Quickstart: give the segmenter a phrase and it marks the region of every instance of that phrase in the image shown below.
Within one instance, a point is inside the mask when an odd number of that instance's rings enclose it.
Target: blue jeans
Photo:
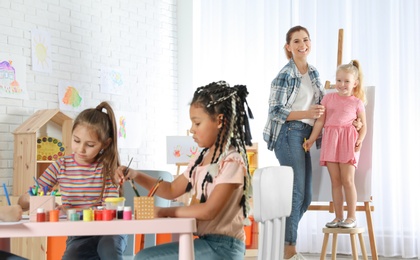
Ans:
[[[220,235],[206,235],[194,240],[194,249],[195,259],[204,260],[221,260],[225,259],[234,260],[243,260],[245,253],[245,243],[237,239],[228,236]],[[134,260],[177,260],[179,255],[179,242],[173,242],[143,249],[135,256]]]
[[[310,205],[312,198],[312,175],[311,158],[309,152],[305,152],[302,146],[304,139],[309,137],[313,127],[300,121],[287,121],[282,127],[274,149],[276,157],[279,161],[280,165],[289,166],[293,167],[294,176],[293,191],[292,208],[291,215],[286,219],[285,242],[286,245],[296,245],[298,225],[300,220]]]
[[[62,260],[107,260],[105,259],[114,260],[123,260],[123,254],[126,248],[127,244],[127,235],[110,235],[108,236],[68,236],[66,243],[66,249],[64,254]]]

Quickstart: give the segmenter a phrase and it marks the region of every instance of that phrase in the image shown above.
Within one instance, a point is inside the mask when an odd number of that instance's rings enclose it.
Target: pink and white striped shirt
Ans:
[[[118,186],[114,185],[109,177],[107,178],[102,200],[98,201],[102,188],[103,179],[102,170],[103,166],[99,163],[95,163],[87,165],[79,165],[74,159],[73,155],[65,156],[52,163],[43,173],[38,180],[39,185],[43,187],[48,185],[48,190],[52,189],[54,185],[59,184],[62,201],[63,206],[78,208],[83,208],[95,206],[101,206],[105,198],[110,197],[119,197]]]

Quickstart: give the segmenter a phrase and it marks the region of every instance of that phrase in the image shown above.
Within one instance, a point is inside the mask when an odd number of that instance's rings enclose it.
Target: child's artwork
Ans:
[[[35,71],[51,73],[52,71],[51,48],[51,38],[50,34],[45,31],[39,30],[34,28],[31,32],[32,40],[31,38],[32,52],[32,69]]]
[[[101,71],[101,92],[106,93],[112,94],[116,94],[120,95],[123,94],[124,88],[124,77],[121,71],[119,70],[114,69],[110,68],[102,68]]]
[[[26,64],[25,57],[21,56],[12,55],[0,54],[0,97],[14,98],[19,99],[28,99],[28,95],[26,85]]]
[[[201,148],[198,147],[197,142],[196,144],[191,136],[167,136],[167,163],[170,164],[183,163],[187,163],[201,152]]]
[[[145,127],[143,124],[142,126],[138,123],[141,121],[137,118],[138,113],[118,111],[115,111],[116,121],[117,125],[118,147],[121,148],[140,148],[141,136],[145,136],[142,132]]]
[[[81,112],[84,104],[84,101],[81,89],[78,85],[77,83],[73,82],[64,81],[60,81],[59,83],[58,92],[58,99],[60,110],[66,111]]]

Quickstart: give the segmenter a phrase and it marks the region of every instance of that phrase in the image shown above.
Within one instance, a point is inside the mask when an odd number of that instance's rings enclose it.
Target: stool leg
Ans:
[[[338,234],[336,233],[334,233],[333,236],[332,254],[332,260],[336,260],[337,248],[337,238]]]
[[[366,249],[364,241],[363,234],[361,233],[358,234],[359,237],[359,241],[363,257],[364,260],[368,260]]]
[[[355,234],[350,234],[351,243],[353,258],[354,260],[358,260],[358,256],[355,238]]]
[[[324,236],[324,238],[322,248],[321,255],[320,259],[323,260],[327,259],[326,258],[326,251],[329,238],[329,233],[325,233]]]

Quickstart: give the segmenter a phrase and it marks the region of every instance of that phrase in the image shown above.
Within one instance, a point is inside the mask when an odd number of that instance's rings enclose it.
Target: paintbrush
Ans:
[[[130,183],[137,197],[140,197],[140,195],[136,188],[133,180],[131,179],[130,178]],[[132,157],[129,162],[129,164],[128,164],[126,169],[124,173],[124,177],[125,176],[128,174],[129,168],[133,159],[133,157]]]

